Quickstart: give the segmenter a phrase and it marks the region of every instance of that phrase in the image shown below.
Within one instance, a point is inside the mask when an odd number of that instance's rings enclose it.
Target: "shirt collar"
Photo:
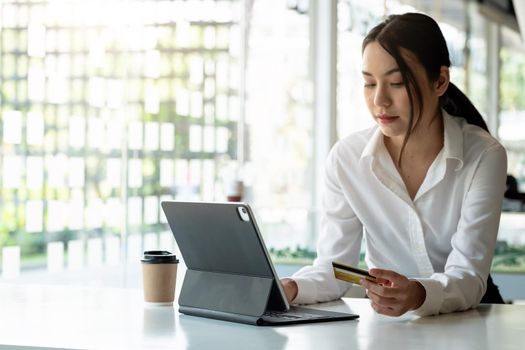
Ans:
[[[455,171],[460,170],[463,166],[463,133],[460,125],[459,124],[459,118],[449,115],[446,111],[442,109],[442,112],[444,124],[444,147],[443,147],[445,159],[453,159],[457,160],[457,165]]]
[[[372,136],[367,143],[361,155],[360,159],[362,160],[369,157],[373,157],[377,155],[380,151],[380,150],[385,149],[386,151],[383,140],[383,135],[379,127],[376,126]]]
[[[442,109],[443,120],[444,124],[444,148],[443,146],[444,159],[453,159],[457,160],[457,165],[455,171],[460,170],[463,166],[463,133],[456,117],[449,115],[446,111]],[[383,135],[377,126],[370,140],[367,143],[361,155],[360,160],[378,155],[381,152],[386,150],[384,145]]]

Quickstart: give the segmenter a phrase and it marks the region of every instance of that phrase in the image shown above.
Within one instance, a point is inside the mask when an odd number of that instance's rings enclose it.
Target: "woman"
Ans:
[[[364,94],[368,108],[377,125],[342,139],[331,150],[326,165],[322,226],[317,249],[318,256],[313,265],[303,268],[293,276],[282,280],[288,299],[295,304],[321,302],[340,298],[351,285],[335,279],[331,265],[333,261],[357,267],[362,238],[364,233],[366,249],[365,259],[371,275],[378,279],[378,284],[362,279],[360,283],[366,290],[372,306],[380,314],[399,316],[410,310],[421,316],[470,309],[481,302],[503,302],[489,275],[498,228],[506,174],[506,154],[504,148],[486,131],[487,127],[479,113],[464,94],[449,79],[450,60],[445,40],[436,22],[424,14],[409,13],[401,15],[393,15],[372,29],[362,43]]]

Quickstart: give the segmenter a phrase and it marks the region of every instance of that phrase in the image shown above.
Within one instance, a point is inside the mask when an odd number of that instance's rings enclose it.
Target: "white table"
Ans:
[[[509,305],[482,305],[477,309],[464,312],[424,318],[409,316],[398,318],[385,317],[375,314],[366,299],[350,299],[319,305],[329,310],[355,312],[361,316],[359,320],[327,323],[275,327],[258,327],[194,317],[179,314],[175,307],[151,307],[143,303],[141,289],[131,289],[36,285],[13,285],[0,283],[0,349],[58,348],[77,349],[299,349],[387,349],[391,350],[402,349],[462,349],[523,349],[523,337],[525,333],[525,306]]]

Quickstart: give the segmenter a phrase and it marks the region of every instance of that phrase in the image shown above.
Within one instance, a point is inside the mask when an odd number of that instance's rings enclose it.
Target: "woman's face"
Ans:
[[[394,58],[377,42],[372,42],[365,47],[363,54],[363,64],[364,94],[367,106],[372,116],[379,126],[383,134],[388,137],[404,137],[408,127],[410,115],[410,102],[407,91],[407,87],[404,83],[400,70]],[[414,58],[408,54],[403,54],[403,57],[414,74],[416,80],[420,86],[423,99],[422,125],[425,119],[431,120],[434,116],[439,102],[439,95],[435,91],[432,84],[427,77],[424,67]],[[413,113],[416,119],[418,114],[417,105]]]

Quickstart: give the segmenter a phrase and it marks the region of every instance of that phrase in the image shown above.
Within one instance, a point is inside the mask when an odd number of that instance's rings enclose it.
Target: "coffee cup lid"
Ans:
[[[154,250],[150,250],[152,251],[145,251],[144,254],[143,258],[141,259],[142,263],[156,264],[173,263],[178,263],[179,261],[176,256],[176,255],[168,251]]]

